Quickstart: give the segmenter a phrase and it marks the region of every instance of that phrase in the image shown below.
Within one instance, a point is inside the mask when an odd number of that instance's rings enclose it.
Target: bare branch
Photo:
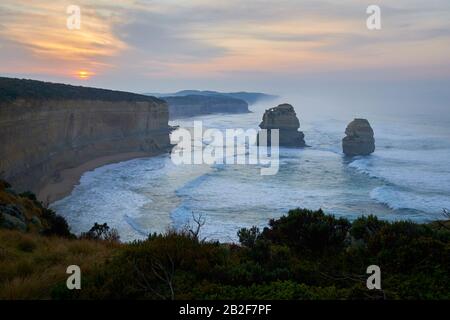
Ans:
[[[133,266],[136,273],[138,277],[138,283],[139,287],[141,287],[145,292],[150,291],[157,296],[162,299],[164,300],[168,299],[166,297],[155,290],[153,288],[150,284],[150,283],[145,274],[141,271],[137,265],[137,263],[135,259],[133,262]],[[139,281],[140,278],[141,281]]]
[[[448,209],[444,208],[442,211],[442,213],[447,220],[450,220],[450,211]]]
[[[175,272],[175,266],[173,260],[169,254],[167,254],[168,259],[170,263],[170,267],[166,268],[162,262],[158,259],[154,257],[151,258],[151,270],[154,276],[163,283],[167,286],[170,292],[170,299],[174,300],[175,296],[173,283],[173,279]],[[135,271],[138,277],[138,285],[145,291],[149,291],[151,292],[160,298],[166,300],[169,298],[154,289],[144,272],[141,271],[137,263],[134,259],[133,266]]]
[[[189,233],[197,240],[199,239],[199,235],[201,228],[205,225],[206,221],[206,220],[203,215],[204,214],[195,215],[192,211],[192,218],[195,225],[191,228],[189,229]]]
[[[450,230],[450,226],[445,223],[446,221],[447,223],[450,219],[450,212],[449,210],[444,208],[443,210],[442,208],[442,215],[444,216],[445,220],[443,221],[437,220],[437,222],[439,225],[441,227],[445,229]]]

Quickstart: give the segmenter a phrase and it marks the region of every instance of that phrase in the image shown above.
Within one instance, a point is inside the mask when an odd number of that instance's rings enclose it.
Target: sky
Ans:
[[[57,1],[1,0],[0,5],[0,75],[138,92],[172,92],[184,89],[204,89],[226,91],[251,90],[282,94],[314,84],[336,88],[348,84],[397,84],[404,87],[412,85],[422,88],[439,85],[445,88],[450,81],[450,0],[434,0],[359,1],[291,0],[163,0],[133,1],[129,0],[107,1],[101,0]],[[381,30],[368,30],[366,9],[373,3],[381,8]],[[80,29],[71,30],[66,27],[69,15],[66,11],[69,5],[78,5],[81,11]]]

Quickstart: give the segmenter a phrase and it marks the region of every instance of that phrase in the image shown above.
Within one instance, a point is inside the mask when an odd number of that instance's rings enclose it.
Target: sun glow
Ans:
[[[82,70],[78,71],[77,70],[76,74],[79,79],[86,80],[90,78],[93,74],[93,73],[88,71]]]

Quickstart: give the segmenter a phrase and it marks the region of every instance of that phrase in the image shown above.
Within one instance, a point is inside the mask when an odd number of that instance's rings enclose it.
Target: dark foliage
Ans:
[[[222,96],[213,96],[191,95],[183,96],[164,97],[163,99],[170,104],[175,106],[184,105],[188,105],[199,104],[203,105],[208,106],[219,103],[224,104],[233,104],[242,105],[246,107],[249,105],[245,101],[238,99],[230,97]]]
[[[163,99],[168,103],[170,116],[174,117],[215,113],[243,113],[248,112],[248,104],[243,100],[230,97],[217,95],[218,96],[188,95],[186,96],[180,96],[164,97]]]
[[[263,237],[271,242],[286,245],[299,252],[314,254],[341,249],[344,245],[344,241],[351,226],[350,222],[343,218],[336,219],[334,216],[324,214],[321,210],[317,211],[313,211],[305,209],[290,210],[287,216],[282,217],[277,220],[270,220],[269,224],[270,228],[265,228],[263,232]]]
[[[22,197],[27,198],[35,202],[38,202],[37,198],[35,194],[29,191],[25,191],[27,192],[20,193],[19,196]]]
[[[167,94],[162,96],[188,96],[192,95],[201,96],[226,97],[244,100],[249,104],[254,104],[261,101],[269,101],[278,98],[278,96],[261,93],[253,92],[237,92],[225,93],[214,91],[210,91],[188,90],[184,90],[173,94]]]
[[[47,100],[51,99],[64,100],[91,100],[114,101],[138,101],[163,102],[153,97],[126,92],[77,86],[39,81],[34,80],[10,78],[0,77],[0,101],[6,102],[15,100],[20,98],[27,99],[34,99]]]
[[[97,240],[101,240],[115,242],[119,242],[120,238],[118,231],[115,229],[111,229],[106,223],[102,224],[95,223],[93,227],[87,232],[81,234],[80,238],[84,239]]]
[[[11,183],[10,185],[7,181],[3,180],[0,177],[0,188],[2,189],[6,189],[11,188]],[[1,173],[0,175],[1,177]]]
[[[47,236],[57,236],[67,238],[75,238],[75,236],[70,232],[70,228],[67,222],[63,216],[57,215],[53,210],[46,208],[42,208],[42,218],[47,222],[48,226],[42,233]]]
[[[37,198],[35,194],[29,191],[18,194],[12,189],[10,184],[0,179],[0,204],[4,203],[8,207],[13,209],[15,213],[13,215],[20,218],[27,226],[27,230],[30,231],[30,225],[36,226],[32,219],[33,217],[35,222],[37,219],[39,227],[35,230],[46,236],[56,236],[73,239],[76,238],[71,232],[68,224],[64,217],[57,214],[52,210],[43,205]]]
[[[118,255],[106,264],[101,266],[86,279],[82,292],[70,293],[61,289],[55,291],[54,298],[147,299],[450,299],[450,232],[410,222],[383,222],[372,216],[359,218],[353,222],[324,214],[321,210],[315,211],[297,209],[290,211],[288,215],[279,219],[270,221],[270,225],[262,233],[256,228],[239,230],[238,235],[242,245],[203,242],[188,232],[169,232],[164,235],[151,235],[147,240],[125,245]],[[382,290],[368,290],[366,286],[366,268],[373,264],[379,265],[382,273]]]
[[[255,247],[258,240],[259,238],[260,240],[261,234],[259,228],[255,227],[249,228],[251,229],[244,228],[239,230],[238,233],[239,242],[244,246],[249,248],[253,248]]]

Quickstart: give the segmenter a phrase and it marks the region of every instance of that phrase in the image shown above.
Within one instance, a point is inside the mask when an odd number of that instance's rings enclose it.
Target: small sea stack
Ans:
[[[368,121],[369,120],[357,118],[350,122],[345,131],[346,137],[343,138],[342,143],[343,150],[344,154],[349,156],[368,155],[375,151],[375,145],[374,132]]]
[[[279,146],[290,147],[305,147],[306,145],[303,132],[297,131],[300,127],[300,122],[292,105],[288,104],[282,104],[265,111],[262,122],[259,126],[262,129],[268,129],[268,143],[271,144],[271,129],[279,129]],[[258,144],[259,142],[259,134],[258,136]]]

